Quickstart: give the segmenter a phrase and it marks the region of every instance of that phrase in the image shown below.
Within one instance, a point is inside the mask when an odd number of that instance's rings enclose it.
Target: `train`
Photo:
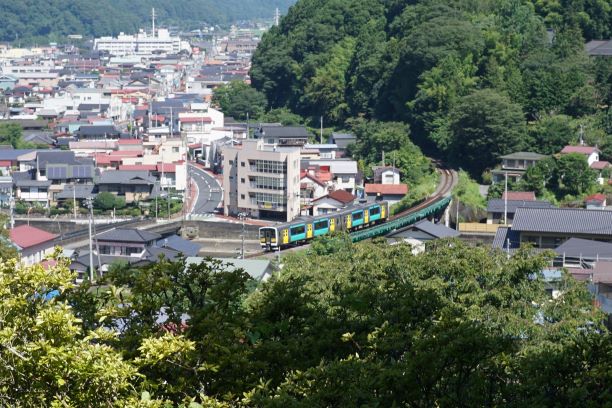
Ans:
[[[374,203],[360,204],[334,212],[317,216],[300,217],[291,222],[278,225],[258,228],[261,247],[267,251],[273,251],[292,246],[303,244],[314,238],[335,232],[342,231],[350,232],[370,227],[385,222],[389,219],[389,203],[384,201]]]

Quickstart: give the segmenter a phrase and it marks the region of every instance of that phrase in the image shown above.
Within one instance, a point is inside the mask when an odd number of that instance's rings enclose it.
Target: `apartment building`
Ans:
[[[137,35],[127,35],[121,32],[118,37],[102,37],[94,40],[94,50],[109,52],[112,56],[139,55],[150,55],[160,51],[165,53],[176,54],[183,50],[191,51],[189,44],[178,37],[173,36],[165,29],[159,29],[154,36],[148,34],[142,30]]]
[[[224,215],[235,215],[242,213],[258,218],[290,221],[300,215],[300,147],[283,147],[265,144],[263,140],[245,140],[241,146],[227,146],[223,148]]]

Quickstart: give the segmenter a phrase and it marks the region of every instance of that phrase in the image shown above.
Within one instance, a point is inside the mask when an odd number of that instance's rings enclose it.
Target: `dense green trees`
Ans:
[[[213,98],[213,103],[217,105],[225,114],[233,117],[239,120],[247,120],[247,113],[251,119],[258,119],[266,112],[267,101],[264,94],[256,90],[245,83],[240,81],[234,81],[215,90]]]
[[[228,23],[238,19],[259,18],[264,17],[271,18],[276,7],[286,10],[293,2],[292,0],[225,0],[222,7],[213,0],[188,1],[184,0],[176,0],[169,2],[154,0],[105,0],[101,1],[87,0],[72,1],[42,0],[24,0],[17,2],[6,0],[0,0],[0,20],[4,22],[0,27],[0,41],[34,41],[57,40],[66,35],[77,34],[98,36],[105,35],[116,35],[120,32],[134,32],[143,27],[149,27],[151,8],[155,7],[158,21],[166,25],[176,24],[182,27],[200,27],[202,21],[212,24]]]
[[[547,257],[524,249],[511,258],[484,247],[470,248],[456,240],[431,243],[426,254],[415,256],[407,245],[390,246],[384,241],[354,245],[342,234],[316,241],[310,250],[283,257],[283,272],[257,287],[245,272],[209,259],[198,265],[163,260],[142,269],[116,264],[99,285],[74,287],[64,261],[46,271],[40,266],[21,268],[12,261],[0,261],[0,401],[7,406],[164,406],[199,401],[201,406],[404,406],[553,405],[560,401],[566,406],[596,406],[609,402],[607,357],[612,350],[612,340],[584,285],[565,275],[555,283],[561,295],[551,300],[540,272],[547,264]],[[56,289],[60,296],[46,296]]]
[[[459,163],[470,146],[472,157],[467,156],[465,165],[474,177],[480,177],[482,170],[496,165],[498,156],[521,147],[549,154],[562,144],[577,141],[578,123],[592,125],[588,130],[600,146],[612,145],[610,133],[599,119],[603,107],[610,105],[610,64],[608,59],[591,59],[584,52],[584,41],[593,38],[605,38],[610,32],[610,5],[602,0],[583,2],[524,2],[509,0],[476,3],[465,0],[371,1],[367,7],[358,2],[344,1],[299,0],[279,26],[266,34],[253,59],[252,84],[265,94],[271,107],[288,108],[306,118],[324,116],[327,122],[339,128],[350,129],[352,118],[361,117],[367,120],[404,122],[410,126],[412,140],[433,155]],[[504,108],[498,112],[490,110],[474,128],[479,128],[478,143],[472,143],[461,125],[468,117],[458,118],[459,104],[470,100],[470,95],[485,95],[493,107]],[[371,147],[375,150],[393,150],[393,146]],[[509,134],[503,135],[501,131],[507,124]]]

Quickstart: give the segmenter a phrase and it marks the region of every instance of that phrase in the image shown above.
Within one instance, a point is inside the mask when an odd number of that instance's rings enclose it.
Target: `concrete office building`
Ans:
[[[265,144],[263,140],[244,140],[241,146],[228,146],[223,148],[224,215],[236,215],[240,213],[244,213],[251,217],[284,221],[290,221],[300,215],[300,147],[283,147]]]

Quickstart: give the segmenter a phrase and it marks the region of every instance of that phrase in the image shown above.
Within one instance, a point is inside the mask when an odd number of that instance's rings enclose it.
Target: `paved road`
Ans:
[[[219,206],[222,199],[222,191],[220,186],[216,179],[203,170],[195,166],[190,164],[189,167],[191,178],[197,185],[196,201],[191,213],[195,215],[211,213]]]

